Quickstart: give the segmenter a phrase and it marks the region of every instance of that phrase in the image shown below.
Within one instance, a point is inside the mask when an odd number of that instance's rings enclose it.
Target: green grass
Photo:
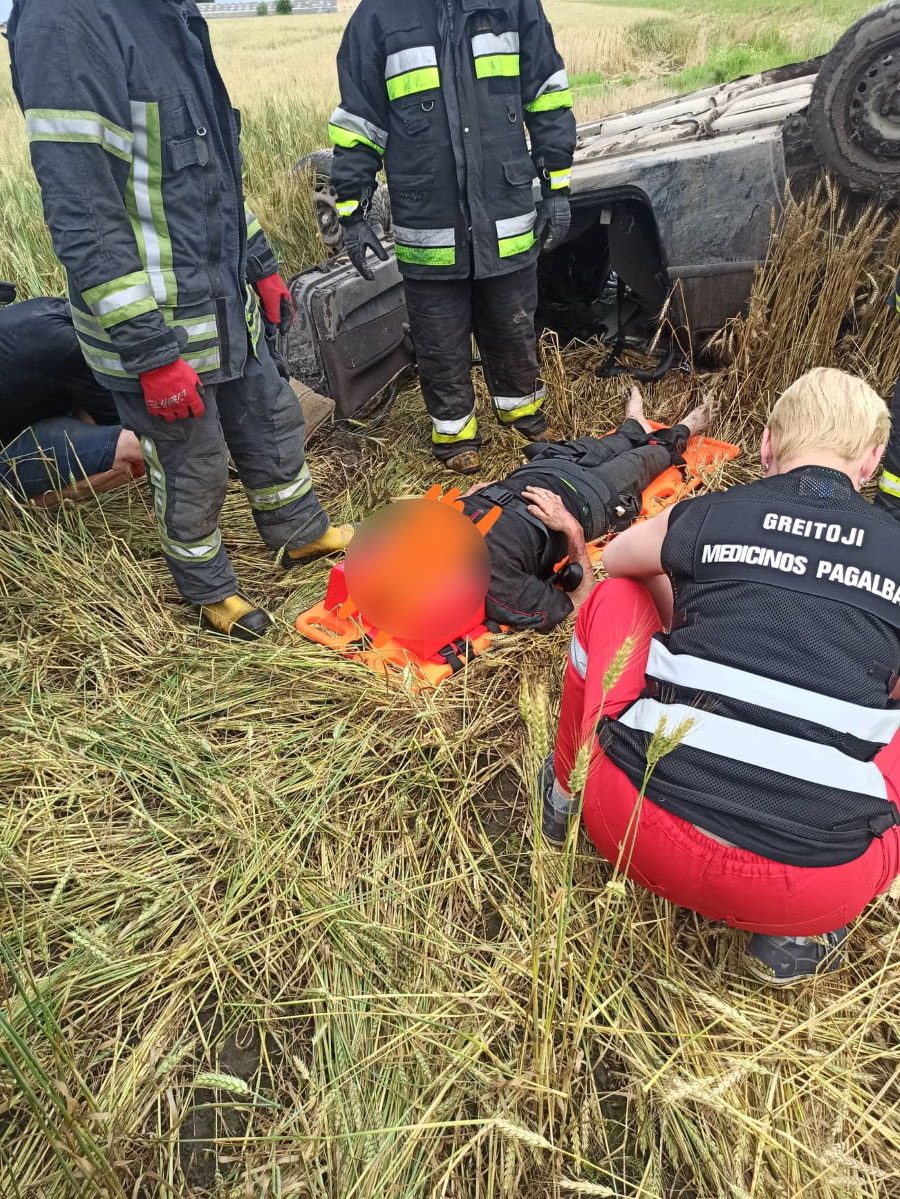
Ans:
[[[755,43],[727,46],[716,46],[703,63],[683,69],[670,77],[666,83],[676,92],[687,93],[714,84],[723,83],[744,76],[766,71],[786,64],[795,60],[795,52],[779,34],[769,33]]]

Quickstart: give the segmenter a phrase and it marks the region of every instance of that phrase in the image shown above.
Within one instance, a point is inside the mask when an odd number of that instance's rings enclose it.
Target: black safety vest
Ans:
[[[598,477],[598,471],[585,466],[575,460],[559,458],[539,458],[511,473],[507,480],[527,485],[545,486],[547,480],[552,480],[557,487],[565,487],[577,503],[580,521],[587,541],[595,540],[608,531],[614,506],[614,498],[611,491]]]
[[[647,771],[648,753],[659,729],[674,735],[651,771],[645,794],[656,803],[724,839],[778,861],[807,866],[831,865],[853,860],[900,818],[873,758],[900,730],[900,711],[889,699],[900,665],[900,529],[855,494],[846,475],[821,468],[801,468],[789,474],[681,504],[673,511],[661,558],[674,590],[676,611],[672,632],[654,638],[646,670],[647,688],[640,699],[600,731],[607,755],[641,787]]]

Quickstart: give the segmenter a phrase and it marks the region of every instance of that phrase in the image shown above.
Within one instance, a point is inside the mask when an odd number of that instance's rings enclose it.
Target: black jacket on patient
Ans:
[[[112,425],[119,422],[111,395],[97,383],[84,361],[70,316],[68,303],[63,299],[42,298],[22,302],[0,309],[0,446],[5,445],[36,422],[69,415],[83,409],[97,424]]]
[[[587,542],[630,525],[641,511],[641,495],[649,483],[672,464],[679,463],[689,435],[683,426],[648,434],[636,420],[626,420],[615,432],[604,438],[585,437],[572,442],[536,443],[525,450],[531,460],[500,483],[491,485],[463,500],[465,513],[475,519],[498,504],[503,513],[486,538],[491,561],[491,581],[486,603],[486,618],[499,624],[547,633],[571,616],[573,605],[568,595],[550,582],[558,563],[567,555],[566,535],[548,529],[528,512],[521,495],[529,487],[540,487],[557,494],[582,527]]]

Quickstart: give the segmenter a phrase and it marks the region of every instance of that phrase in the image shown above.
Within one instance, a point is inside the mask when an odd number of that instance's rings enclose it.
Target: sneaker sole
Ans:
[[[784,979],[780,979],[767,970],[763,965],[752,958],[747,958],[744,963],[745,971],[766,984],[780,989],[784,989],[819,980],[826,975],[834,973],[840,968],[840,963],[822,968],[811,974],[802,974]]]

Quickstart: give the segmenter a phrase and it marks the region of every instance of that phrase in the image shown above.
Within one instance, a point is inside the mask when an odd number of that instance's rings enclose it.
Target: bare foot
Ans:
[[[640,388],[635,384],[631,384],[629,395],[625,403],[625,419],[631,419],[637,421],[646,432],[651,432],[651,426],[645,417],[643,408],[644,398]]]
[[[710,404],[706,401],[693,409],[682,419],[678,423],[688,428],[692,436],[705,431],[709,426],[712,413]]]

